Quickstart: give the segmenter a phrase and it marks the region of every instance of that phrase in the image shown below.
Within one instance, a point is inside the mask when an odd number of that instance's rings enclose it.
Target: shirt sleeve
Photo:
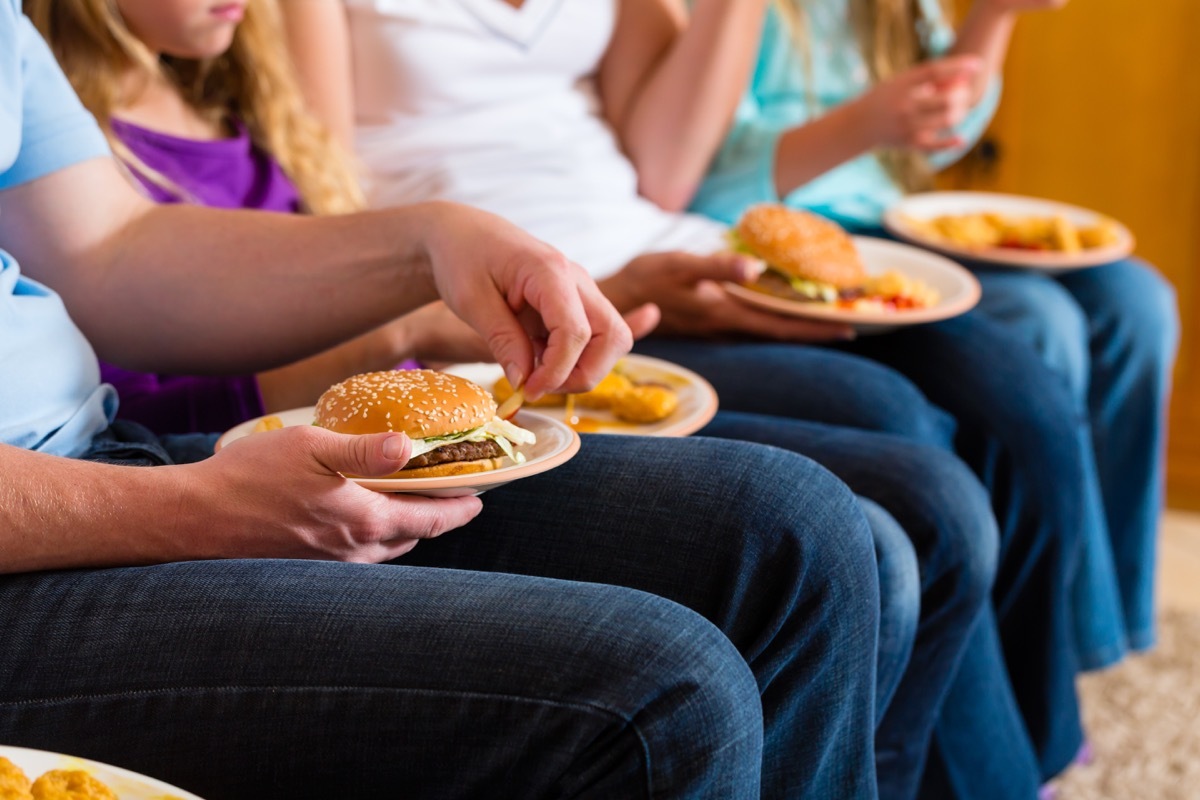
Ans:
[[[7,189],[33,180],[85,160],[109,155],[108,145],[94,118],[85,110],[46,44],[27,17],[20,15],[16,21],[17,46],[20,54],[21,83],[20,90],[20,144],[15,161],[10,168],[0,173],[0,190]]]
[[[714,160],[691,205],[693,210],[730,224],[735,223],[745,209],[756,203],[780,203],[774,179],[775,158],[779,138],[791,126],[785,122],[765,119],[753,94],[748,91],[743,97],[730,132]]]

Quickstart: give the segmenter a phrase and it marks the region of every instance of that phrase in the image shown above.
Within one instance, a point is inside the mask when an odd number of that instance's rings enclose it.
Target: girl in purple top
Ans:
[[[362,207],[362,198],[348,159],[305,109],[283,48],[278,12],[272,0],[26,0],[24,7],[53,48],[80,97],[96,117],[129,173],[155,201],[293,213],[342,214]],[[322,390],[348,373],[391,366],[397,352],[409,352],[415,326],[400,320],[368,336],[313,359],[269,372],[237,378],[146,374],[104,364],[101,373],[120,393],[120,417],[142,423],[158,433],[222,430],[264,412],[310,404]]]

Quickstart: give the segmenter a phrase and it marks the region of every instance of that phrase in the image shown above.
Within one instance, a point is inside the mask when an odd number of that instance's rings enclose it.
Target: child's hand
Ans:
[[[973,99],[972,82],[982,68],[978,56],[964,55],[925,62],[877,85],[858,100],[864,115],[864,124],[868,125],[878,146],[908,148],[930,152],[961,146],[964,141],[952,131],[969,113]]]

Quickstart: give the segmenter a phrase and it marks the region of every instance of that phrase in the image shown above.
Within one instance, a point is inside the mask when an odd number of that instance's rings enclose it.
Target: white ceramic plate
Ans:
[[[519,448],[527,460],[520,465],[513,464],[485,472],[443,477],[387,479],[365,478],[350,478],[363,487],[382,492],[405,493],[439,497],[475,495],[512,481],[541,473],[559,466],[572,458],[579,450],[580,440],[575,431],[557,419],[523,410],[516,417],[515,422],[536,434],[537,443]],[[284,426],[311,425],[314,418],[314,406],[277,413]],[[229,444],[250,434],[261,417],[244,422],[226,432],[215,444],[218,451]]]
[[[849,324],[862,334],[880,333],[899,327],[938,321],[957,316],[971,309],[979,301],[980,289],[978,281],[968,270],[947,258],[907,245],[876,238],[854,236],[853,240],[868,274],[872,275],[894,270],[925,283],[937,291],[939,296],[937,304],[929,308],[892,311],[867,311],[846,309],[823,303],[795,301],[762,293],[738,284],[726,284],[727,290],[746,303],[785,315]]]
[[[125,769],[76,757],[45,751],[0,745],[0,754],[21,768],[32,782],[46,772],[60,769],[85,771],[104,783],[122,800],[202,800],[195,795],[165,783]]]
[[[1053,273],[1110,263],[1128,256],[1134,250],[1135,240],[1128,228],[1117,222],[1117,240],[1112,244],[1075,253],[1025,250],[1010,248],[969,248],[932,238],[913,228],[906,218],[929,219],[940,216],[989,212],[1015,217],[1047,216],[1062,215],[1078,227],[1091,227],[1105,217],[1097,212],[1069,204],[1023,196],[981,192],[930,192],[909,195],[884,214],[884,226],[896,236],[918,245],[954,256],[1004,266],[1040,270]]]
[[[575,412],[582,422],[578,427],[579,432],[673,437],[689,435],[704,427],[714,416],[718,407],[717,392],[704,378],[692,371],[668,361],[630,353],[622,359],[622,369],[637,382],[649,382],[663,384],[675,390],[680,403],[673,413],[659,422],[642,424],[621,421],[606,410],[577,408]],[[473,363],[450,366],[444,370],[477,383],[490,391],[503,372],[499,365],[492,363]],[[533,410],[562,420],[564,412],[554,407],[538,407]]]

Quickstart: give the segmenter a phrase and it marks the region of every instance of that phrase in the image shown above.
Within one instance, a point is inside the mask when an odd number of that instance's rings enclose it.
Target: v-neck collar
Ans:
[[[503,0],[457,0],[460,4],[475,16],[494,33],[508,39],[517,45],[528,48],[537,42],[562,4],[563,0],[526,0],[518,9]]]

